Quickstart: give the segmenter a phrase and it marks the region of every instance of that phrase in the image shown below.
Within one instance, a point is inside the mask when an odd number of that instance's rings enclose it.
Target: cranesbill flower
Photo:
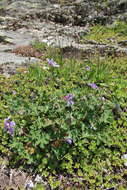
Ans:
[[[73,97],[74,99],[74,95],[73,94],[69,94],[65,96],[64,97],[65,102],[66,101],[68,106],[70,106],[74,104]]]
[[[69,145],[70,143],[70,145],[74,143],[72,138],[66,138],[65,140]]]
[[[55,67],[59,67],[59,65],[54,61],[52,60],[54,59],[47,59],[48,64],[51,66]]]
[[[94,83],[90,83],[87,85],[94,89],[98,89],[99,87]]]
[[[10,117],[9,117],[5,119],[4,122],[4,127],[10,134],[11,135],[15,134],[14,133],[14,130],[15,122],[10,120]]]
[[[90,66],[86,66],[85,68],[88,72],[90,70]]]
[[[33,189],[35,186],[32,180],[28,180],[30,181],[27,181],[26,186],[25,184],[26,189]]]

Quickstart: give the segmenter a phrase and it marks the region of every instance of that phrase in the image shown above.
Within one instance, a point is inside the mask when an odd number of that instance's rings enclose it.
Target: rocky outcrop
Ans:
[[[114,18],[114,14],[116,18],[117,17],[119,13],[123,13],[127,11],[127,1],[125,0],[115,0],[107,1],[101,0],[103,1],[94,0],[88,1],[90,0],[72,0],[74,1],[68,0],[69,1],[61,0],[56,1],[50,0],[28,0],[30,1],[22,0],[23,1],[17,0],[10,0],[7,5],[6,8],[6,13],[11,16],[25,20],[25,19],[38,18],[42,21],[45,19],[55,22],[55,23],[68,24],[83,26],[84,26],[88,23],[90,24],[97,23],[106,24],[104,23],[109,23],[113,22]]]
[[[11,51],[14,51],[12,50],[20,46],[26,46],[30,44],[33,39],[33,38],[24,28],[23,32],[22,30],[14,31],[1,30],[0,33],[0,74],[4,73],[7,77],[8,76],[15,73],[17,68],[23,66],[27,66],[31,63],[34,63],[40,60],[38,58],[18,55]]]
[[[103,1],[95,0],[34,0],[2,0],[0,3],[0,52],[1,56],[0,63],[4,69],[2,70],[6,70],[6,64],[9,64],[9,67],[17,67],[25,62],[29,62],[29,57],[22,57],[22,55],[18,55],[12,54],[12,50],[20,46],[27,46],[31,44],[34,40],[38,40],[46,43],[49,45],[55,46],[63,48],[63,52],[77,52],[77,54],[83,54],[83,56],[90,54],[90,55],[97,51],[103,54],[108,53],[117,52],[117,54],[127,54],[126,44],[123,42],[114,45],[100,44],[95,41],[93,42],[87,40],[85,44],[80,44],[80,39],[84,36],[89,33],[89,27],[97,23],[103,24],[111,24],[119,18],[121,20],[127,22],[127,0],[101,0]],[[38,61],[38,58],[31,58],[31,60]]]

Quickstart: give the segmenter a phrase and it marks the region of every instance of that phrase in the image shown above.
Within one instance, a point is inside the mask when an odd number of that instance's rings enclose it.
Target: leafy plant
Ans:
[[[94,59],[82,61],[71,59],[61,59],[59,55],[47,61],[46,59],[39,65],[32,65],[26,73],[19,73],[7,79],[0,77],[0,84],[1,102],[0,109],[0,119],[1,126],[0,130],[1,142],[0,150],[1,154],[7,155],[9,159],[9,166],[14,167],[18,166],[25,170],[40,173],[47,179],[49,186],[53,189],[60,187],[64,189],[66,186],[67,177],[70,184],[70,189],[75,183],[75,188],[81,189],[87,186],[90,189],[100,188],[102,189],[116,187],[120,187],[122,180],[123,186],[126,186],[126,181],[123,179],[126,174],[126,168],[124,168],[121,157],[126,151],[127,147],[126,142],[127,138],[125,133],[127,124],[126,120],[127,116],[126,111],[127,108],[126,103],[127,99],[126,92],[126,77],[121,75],[122,70],[113,70],[119,65],[116,65],[117,61],[106,57],[105,60],[98,59]],[[15,122],[14,131],[13,135],[8,132],[8,128],[3,125],[9,122]],[[9,121],[4,120],[10,116]],[[62,176],[61,180],[59,176]],[[38,184],[38,189],[40,188]]]

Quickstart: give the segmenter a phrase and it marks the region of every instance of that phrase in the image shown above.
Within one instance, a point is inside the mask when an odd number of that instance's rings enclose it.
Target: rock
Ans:
[[[11,189],[15,190],[20,189],[24,189],[25,185],[28,182],[26,181],[30,181],[32,177],[30,176],[28,176],[28,174],[22,171],[14,169],[10,169],[6,167],[8,166],[6,166],[3,168],[2,169],[0,165],[0,189],[2,190],[6,189],[11,190]]]
[[[12,53],[12,50],[20,46],[26,46],[30,44],[34,39],[30,34],[27,33],[29,32],[24,29],[21,30],[14,31],[2,30],[0,32],[0,44],[1,42],[0,49],[0,71],[1,75],[3,73],[7,76],[9,76],[11,74],[15,74],[17,68],[26,65],[24,66],[28,65],[27,66],[32,63],[39,62],[39,60],[38,58],[25,56],[24,57],[20,55],[16,55],[15,53]]]
[[[11,54],[12,50],[22,46],[27,46],[31,44],[36,39],[49,45],[59,47],[63,49],[63,51],[72,56],[78,54],[83,56],[87,56],[93,54],[97,51],[103,54],[108,53],[106,54],[110,55],[115,52],[116,55],[127,54],[126,42],[119,42],[117,46],[103,44],[97,42],[93,40],[86,40],[84,44],[80,44],[80,39],[89,33],[89,27],[95,23],[106,24],[113,23],[115,19],[120,18],[120,16],[122,20],[122,15],[127,18],[125,13],[126,7],[126,0],[115,0],[107,1],[107,4],[103,0],[100,2],[96,0],[89,1],[87,0],[65,0],[60,2],[59,0],[19,0],[7,0],[6,3],[0,2],[3,7],[4,12],[0,12],[0,53],[1,57],[0,64],[10,63],[17,67],[19,63],[19,65],[24,64],[24,61],[28,62],[29,58],[20,56],[13,54]],[[38,61],[38,59],[35,60]]]
[[[126,3],[127,5],[126,0],[115,0],[107,1],[107,4],[106,2],[102,0],[101,3],[97,0],[93,1],[83,0],[72,0],[74,1],[69,0],[65,1],[51,0],[28,0],[30,1],[22,0],[23,1],[17,0],[7,0],[6,6],[4,2],[4,7],[6,7],[6,14],[12,17],[17,18],[23,18],[38,17],[42,19],[47,19],[51,21],[64,24],[68,24],[71,23],[75,25],[85,26],[87,22],[88,24],[94,23],[108,23],[112,21],[113,19],[112,15],[121,12],[125,12],[126,8],[127,8]]]
[[[7,175],[3,173],[5,172],[1,173],[0,178],[0,189],[5,189],[9,184],[9,179],[8,175]]]
[[[60,23],[67,24],[71,23],[75,25],[86,25],[87,22],[91,23],[91,21],[96,23],[97,22],[101,23],[99,22],[105,23],[103,22],[108,22],[109,18],[111,21],[111,14],[112,4],[108,3],[111,6],[105,5],[105,2],[100,3],[97,1],[90,1],[80,0],[66,1],[65,2],[60,4],[60,1],[50,1],[42,0],[44,1],[39,0],[35,1],[36,0],[31,0],[27,1],[25,0],[20,1],[11,0],[6,7],[7,16],[8,15],[18,18],[19,17],[27,18],[30,17],[38,17],[43,19],[47,19],[54,22]],[[109,9],[106,8],[109,7]],[[18,13],[17,11],[18,8]]]
[[[28,67],[30,64],[35,63],[41,61],[38,59],[33,57],[29,58],[30,57],[24,57],[20,56],[10,53],[4,52],[0,52],[0,58],[1,56],[0,63],[0,74],[4,74],[5,76],[9,77],[9,76],[17,73],[17,68],[22,67]]]
[[[122,11],[122,12],[127,10],[127,1],[125,0],[121,0],[117,1],[117,8],[120,10],[118,11]]]
[[[124,41],[120,41],[117,43],[121,46],[127,46],[127,40],[122,40]]]
[[[127,24],[127,12],[124,13],[120,14],[119,13],[118,19],[123,22],[126,22]]]
[[[15,65],[20,66],[25,63],[30,63],[30,62],[34,63],[40,60],[38,59],[33,57],[29,58],[30,57],[24,57],[17,55],[13,54],[15,53],[0,52],[0,64],[8,63],[12,64],[10,63],[15,63]]]
[[[2,34],[0,34],[0,43],[5,41],[5,36]]]
[[[88,44],[99,45],[105,45],[107,44],[103,44],[98,42],[94,40],[85,40],[84,44]]]

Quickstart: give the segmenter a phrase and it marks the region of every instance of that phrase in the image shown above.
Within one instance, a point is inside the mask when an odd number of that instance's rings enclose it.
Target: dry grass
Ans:
[[[17,47],[17,48],[12,50],[12,53],[14,53],[18,55],[22,55],[24,57],[33,57],[40,58],[44,55],[39,51],[37,50],[33,47],[31,46],[33,45],[29,45],[27,46],[23,46]]]

